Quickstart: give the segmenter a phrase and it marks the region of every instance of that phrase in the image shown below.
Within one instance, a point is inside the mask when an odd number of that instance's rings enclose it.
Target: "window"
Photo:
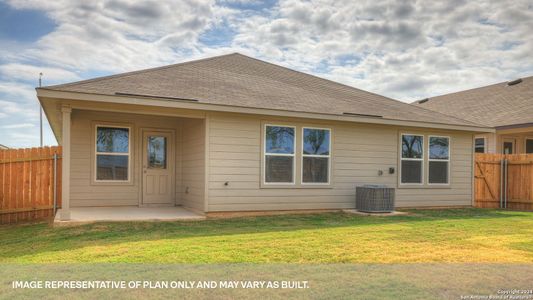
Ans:
[[[475,138],[475,153],[485,153],[485,138],[483,137],[481,138]]]
[[[167,155],[166,150],[167,138],[163,136],[149,136],[147,141],[148,147],[147,160],[148,158],[148,168],[153,169],[166,169],[166,159]]]
[[[428,184],[449,184],[449,166],[450,156],[449,145],[450,139],[447,137],[429,136],[429,151],[428,160],[429,169],[428,176]]]
[[[423,184],[423,144],[424,146],[423,136],[419,135],[402,134],[401,137],[401,183],[404,184]]]
[[[129,145],[130,141],[129,134],[131,130],[127,127],[114,127],[102,126],[96,125],[96,181],[129,181],[130,150]]]
[[[295,127],[285,126],[265,125],[265,152],[264,163],[265,167],[264,180],[265,184],[294,184],[295,170]]]
[[[503,154],[513,154],[514,142],[514,140],[508,140],[503,142],[503,148],[502,150]]]
[[[330,129],[310,128],[303,128],[302,141],[302,184],[328,184],[329,181],[331,149],[330,142]]]
[[[533,138],[527,138],[525,141],[525,153],[528,154],[533,153]]]

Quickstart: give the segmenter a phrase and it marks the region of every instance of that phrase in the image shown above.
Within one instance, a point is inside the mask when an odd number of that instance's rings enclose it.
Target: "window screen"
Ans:
[[[429,171],[428,176],[428,184],[445,184],[449,183],[449,177],[448,179],[450,155],[449,150],[449,143],[450,139],[447,137],[429,136],[429,148],[428,167]]]
[[[302,157],[302,183],[328,183],[329,181],[330,147],[330,129],[303,128]]]
[[[129,128],[122,128],[97,126],[96,131],[96,181],[127,181],[129,177]]]
[[[295,127],[268,125],[265,128],[265,166],[264,175],[265,183],[294,183],[295,143]]]
[[[406,184],[419,184],[423,183],[423,150],[424,140],[423,136],[419,135],[414,135],[402,134],[401,139],[401,177],[401,183]]]

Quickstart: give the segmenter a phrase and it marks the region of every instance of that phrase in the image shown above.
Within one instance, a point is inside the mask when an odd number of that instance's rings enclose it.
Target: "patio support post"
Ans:
[[[62,114],[62,145],[63,149],[62,160],[62,205],[60,217],[61,221],[70,220],[70,160],[71,138],[71,114],[72,110],[70,106],[62,106],[61,110]]]

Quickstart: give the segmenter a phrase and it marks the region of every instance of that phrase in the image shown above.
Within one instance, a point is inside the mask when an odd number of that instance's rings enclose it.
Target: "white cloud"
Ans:
[[[43,11],[57,25],[53,31],[30,44],[2,40],[0,72],[0,126],[26,123],[35,125],[38,120],[38,105],[34,90],[39,72],[43,71],[45,83],[74,81],[95,74],[106,74],[162,65],[233,52],[238,52],[398,99],[408,101],[533,74],[533,38],[530,31],[533,26],[533,4],[528,0],[506,1],[472,0],[432,1],[316,0],[280,0],[272,8],[264,8],[266,2],[251,0],[146,1],[106,0],[87,1],[79,0],[8,0],[8,4],[18,9],[31,9]],[[8,138],[23,144],[35,142],[38,137],[31,137],[36,128],[25,127],[11,130],[22,135]],[[216,38],[226,39],[223,46],[210,45],[201,38],[213,30]],[[220,28],[225,29],[228,35],[217,36]]]
[[[427,96],[483,85],[533,73],[533,61],[527,57],[533,52],[533,40],[529,32],[533,25],[533,7],[526,1],[467,1],[434,2],[388,1],[298,1],[289,0],[280,2],[270,16],[258,16],[244,20],[234,41],[234,45],[251,48],[255,54],[303,70],[309,70],[322,76],[399,99],[408,101]],[[355,56],[356,63],[346,63],[345,57]],[[326,64],[323,71],[316,67]]]
[[[8,129],[26,128],[31,128],[35,127],[35,125],[30,123],[22,123],[18,124],[14,124],[1,126],[1,128]]]
[[[37,86],[37,79],[35,82],[35,86],[17,82],[5,81],[4,82],[0,81],[0,95],[4,96],[0,99],[4,99],[8,98],[13,99],[19,99],[19,101],[26,100],[21,102],[25,102],[27,100],[33,99],[33,101],[36,101],[34,87]]]
[[[184,0],[172,1],[151,1],[135,2],[122,0],[78,1],[61,0],[57,1],[12,0],[9,3],[18,8],[41,9],[58,24],[56,30],[40,39],[34,47],[22,53],[21,58],[44,61],[53,66],[80,71],[106,71],[116,72],[176,62],[177,59],[182,59],[187,56],[180,53],[179,49],[195,49],[198,45],[198,36],[212,25],[221,14],[228,14],[228,9],[214,10],[214,1],[206,0],[192,2]]]
[[[16,63],[7,63],[9,64],[0,65],[0,74],[4,77],[10,80],[18,80],[38,82],[39,73],[43,72],[43,79],[46,81],[73,81],[82,79],[78,75],[73,72],[58,68],[45,67],[41,67],[32,65]]]

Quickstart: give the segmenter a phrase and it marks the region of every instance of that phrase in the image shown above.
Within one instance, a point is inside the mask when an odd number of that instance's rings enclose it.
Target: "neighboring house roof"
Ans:
[[[533,123],[533,76],[509,82],[504,82],[487,86],[430,98],[414,102],[415,106],[429,109],[435,111],[453,116],[490,127],[500,127],[524,124]]]
[[[442,114],[348,86],[235,53],[231,54],[172,65],[60,85],[43,87],[42,89],[47,90],[85,93],[103,95],[163,98],[169,100],[197,102],[203,104],[210,104],[249,108],[255,108],[347,116],[352,115],[397,120],[423,122],[480,127],[484,126],[455,117]]]
[[[10,148],[2,144],[0,144],[0,149],[8,149]]]

